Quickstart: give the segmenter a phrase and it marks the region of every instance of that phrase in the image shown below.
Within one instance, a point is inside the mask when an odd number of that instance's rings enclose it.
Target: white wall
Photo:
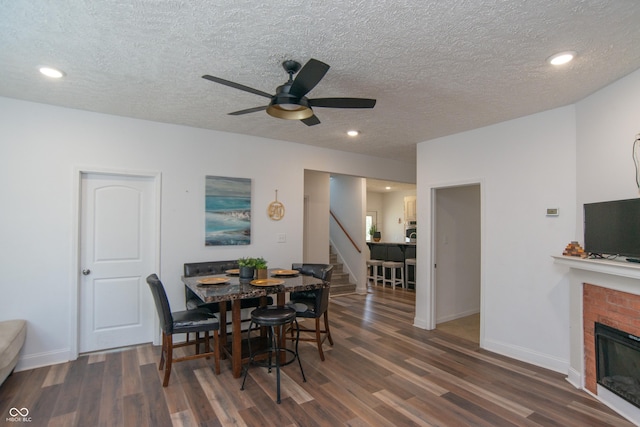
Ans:
[[[405,237],[404,204],[404,196],[416,196],[416,190],[408,190],[406,191],[396,191],[387,193],[383,193],[384,221],[382,228],[383,233],[382,237],[382,241],[389,242],[396,242],[405,243]]]
[[[404,202],[404,196],[416,196],[416,190],[407,190],[405,191],[377,192],[367,192],[367,211],[378,211],[378,229],[381,233],[381,242],[405,242]]]
[[[70,313],[77,309],[77,296],[72,294],[79,272],[74,270],[77,225],[74,220],[77,203],[76,168],[161,172],[162,182],[160,276],[165,284],[173,309],[183,309],[184,295],[180,279],[183,262],[232,259],[242,256],[264,256],[271,266],[286,266],[302,258],[304,173],[306,169],[408,182],[415,178],[415,165],[280,141],[112,116],[8,99],[0,97],[0,201],[0,256],[2,267],[0,278],[0,319],[22,318],[28,321],[27,340],[17,369],[64,361],[75,356],[71,350],[78,326],[72,323]],[[252,178],[252,242],[250,246],[227,247],[205,247],[203,239],[204,227],[204,175]],[[274,199],[277,188],[279,201],[285,205],[286,215],[282,221],[271,221],[266,214],[268,204]],[[287,243],[276,243],[278,233],[286,233]]]
[[[563,372],[581,367],[581,360],[569,360],[569,328],[579,328],[580,319],[569,321],[569,279],[566,267],[554,265],[549,255],[558,255],[571,240],[583,241],[582,218],[582,203],[638,197],[639,193],[635,183],[635,170],[632,158],[632,144],[640,129],[640,104],[636,101],[640,88],[640,69],[604,88],[574,105],[419,144],[418,149],[418,218],[423,236],[427,223],[430,230],[431,188],[477,182],[482,185],[482,302],[484,347],[520,359]],[[418,270],[416,325],[433,328],[433,313],[430,309],[431,271],[426,268]],[[431,242],[419,238],[418,251],[421,260],[430,260]],[[546,207],[560,207],[560,217],[544,217]]]
[[[372,192],[366,191],[366,212],[376,211],[376,216],[375,220],[378,227],[378,231],[381,231],[384,218],[384,208],[383,197],[382,193],[376,192]],[[365,235],[369,231],[365,230]]]
[[[575,223],[575,111],[573,105],[475,130],[418,144],[417,205],[421,236],[416,243],[420,267],[418,271],[416,325],[433,328],[434,320],[431,305],[433,293],[431,278],[431,244],[424,234],[431,229],[431,189],[471,183],[481,183],[482,242],[481,281],[482,344],[484,348],[566,373],[568,357],[568,278],[553,265],[551,255],[560,253],[574,237]],[[560,208],[560,217],[545,217],[547,207]]]
[[[639,70],[576,104],[577,126],[577,177],[578,219],[576,232],[577,236],[583,237],[582,207],[584,203],[633,198],[640,196],[635,179],[635,169],[632,157],[632,148],[636,135],[640,133],[640,103],[638,97],[640,93],[640,70]]]
[[[365,243],[366,185],[366,179],[342,175],[338,176],[334,175],[330,181],[330,189],[331,209],[357,247],[355,247],[344,232],[332,218],[330,225],[330,236],[339,258],[344,265],[345,271],[350,273],[350,280],[356,284],[356,293],[366,293],[366,260],[368,256],[368,249]]]
[[[633,198],[640,194],[635,182],[635,170],[632,158],[632,145],[636,136],[640,131],[640,104],[637,97],[640,92],[640,69],[576,104],[577,126],[577,180],[576,239],[583,244],[583,203]],[[574,334],[570,362],[574,378],[582,376],[582,364],[580,348],[583,344],[581,334]],[[578,330],[582,330],[581,289],[575,286],[574,303],[570,327]],[[564,267],[557,268],[566,271]],[[607,281],[604,277],[600,281]]]
[[[307,209],[305,221],[304,243],[305,247],[303,263],[322,263],[327,264],[329,261],[329,232],[330,216],[329,212],[330,208],[330,177],[328,173],[307,170],[305,173],[305,187],[304,192],[307,205]]]

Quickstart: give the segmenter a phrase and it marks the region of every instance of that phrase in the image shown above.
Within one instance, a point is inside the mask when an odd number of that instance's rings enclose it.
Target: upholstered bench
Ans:
[[[20,351],[25,341],[26,335],[26,320],[9,320],[0,322],[0,385],[9,376],[15,367],[18,361]]]

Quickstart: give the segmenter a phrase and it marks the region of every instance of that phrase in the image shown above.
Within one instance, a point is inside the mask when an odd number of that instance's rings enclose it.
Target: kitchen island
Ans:
[[[366,242],[370,250],[370,259],[375,259],[387,261],[398,261],[404,263],[407,258],[416,258],[416,242],[410,242],[404,243],[396,242]]]
[[[416,258],[416,242],[408,242],[404,243],[400,242],[366,242],[370,250],[370,259],[374,259],[386,261],[393,261],[405,263],[405,260],[409,258]],[[415,273],[413,268],[408,271],[407,272],[405,267],[405,280],[415,281],[414,273]]]

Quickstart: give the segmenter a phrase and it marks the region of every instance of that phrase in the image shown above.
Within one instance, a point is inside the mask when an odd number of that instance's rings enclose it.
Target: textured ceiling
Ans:
[[[103,0],[0,0],[0,96],[137,118],[266,137],[383,157],[413,161],[418,142],[507,120],[575,102],[640,67],[640,2],[636,0],[538,0],[534,1],[462,0],[432,1],[298,0],[216,0]],[[310,128],[297,121],[275,119],[262,112],[230,117],[228,112],[264,105],[267,99],[204,80],[202,74],[211,74],[271,93],[287,79],[280,62],[288,58],[304,63],[312,57],[332,65],[330,70],[308,97],[370,97],[379,100],[373,110],[314,109],[322,124]],[[576,61],[562,68],[553,68],[544,62],[549,55],[566,49],[579,52]],[[51,65],[66,71],[65,79],[53,82],[36,72],[39,65]],[[347,138],[345,131],[354,128],[363,132],[358,138]]]

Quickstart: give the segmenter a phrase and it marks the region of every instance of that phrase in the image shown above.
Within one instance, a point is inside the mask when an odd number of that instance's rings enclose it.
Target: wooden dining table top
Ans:
[[[257,285],[251,284],[254,279],[240,279],[238,275],[223,274],[204,276],[182,277],[183,283],[201,299],[205,302],[213,302],[230,301],[241,299],[260,297],[272,294],[310,290],[328,287],[329,283],[312,276],[297,274],[278,275],[277,272],[285,269],[274,268],[268,270],[268,279],[282,281],[282,283],[270,285],[270,283]],[[217,279],[225,278],[229,280],[224,283],[207,284],[208,279]]]

